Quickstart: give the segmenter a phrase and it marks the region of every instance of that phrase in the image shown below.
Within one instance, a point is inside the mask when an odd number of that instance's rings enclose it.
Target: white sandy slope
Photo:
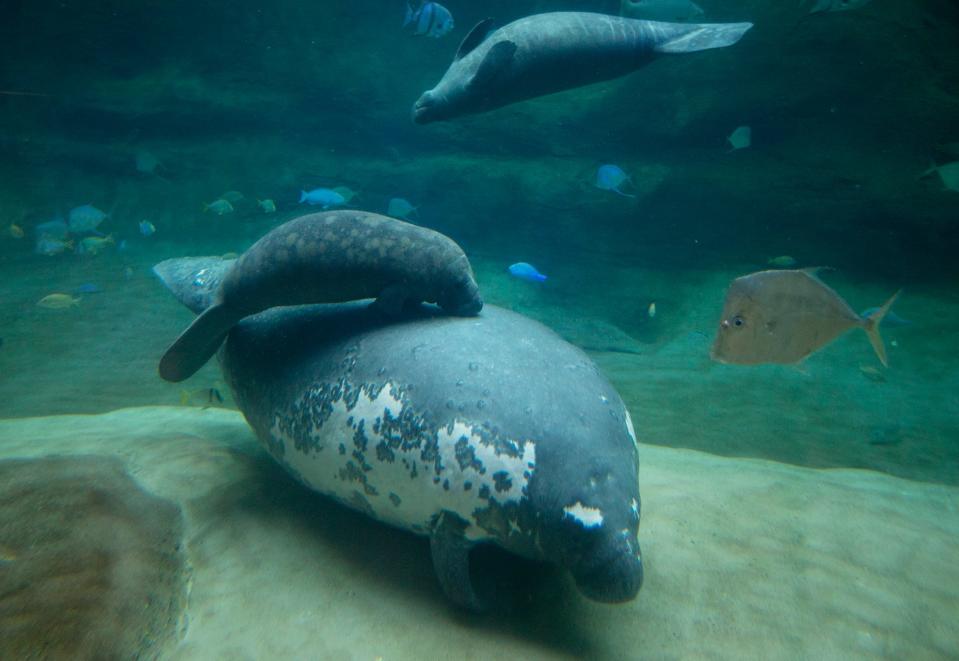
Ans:
[[[959,654],[959,489],[906,481],[864,471],[803,469],[764,461],[721,458],[692,451],[642,446],[643,519],[640,533],[647,573],[639,599],[627,605],[607,606],[585,601],[559,572],[543,572],[511,612],[476,617],[450,609],[433,579],[426,541],[370,521],[299,488],[261,451],[239,413],[216,409],[149,407],[91,416],[63,416],[0,421],[0,459],[58,454],[107,454],[127,459],[132,474],[149,490],[180,503],[184,510],[193,577],[184,637],[167,654],[172,659],[574,659],[657,659],[718,658],[741,659],[956,658]]]

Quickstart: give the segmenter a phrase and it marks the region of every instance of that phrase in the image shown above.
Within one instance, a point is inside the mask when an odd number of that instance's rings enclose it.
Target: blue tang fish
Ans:
[[[418,8],[414,10],[412,2],[408,2],[403,27],[411,30],[413,35],[427,36],[434,38],[439,38],[451,32],[454,26],[453,18],[448,9],[436,2],[421,2]]]
[[[597,170],[595,186],[601,189],[614,192],[627,197],[636,197],[634,195],[623,192],[620,187],[623,183],[630,180],[628,175],[618,166],[613,164],[603,164]]]
[[[546,280],[547,276],[539,272],[535,267],[528,263],[524,262],[517,262],[508,267],[509,273],[517,278],[533,282],[542,282]]]
[[[138,225],[141,235],[148,237],[152,235],[156,232],[156,228],[151,222],[146,220],[141,220]]]
[[[318,188],[308,192],[303,190],[298,203],[306,203],[315,206],[320,206],[324,209],[336,206],[342,206],[346,204],[346,200],[343,195],[333,190],[325,188]]]

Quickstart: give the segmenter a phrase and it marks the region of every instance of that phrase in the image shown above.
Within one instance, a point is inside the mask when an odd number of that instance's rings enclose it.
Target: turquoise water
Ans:
[[[703,1],[704,21],[756,23],[740,43],[728,48],[659,58],[630,76],[424,127],[410,122],[411,104],[440,78],[470,26],[490,15],[500,24],[538,12],[572,10],[618,13],[619,2],[447,2],[456,28],[443,38],[412,37],[401,30],[404,2],[240,2],[6,3],[0,29],[0,419],[37,418],[150,406],[235,408],[235,402],[213,362],[184,384],[166,384],[155,372],[160,355],[192,317],[149,272],[155,262],[177,256],[241,253],[270,229],[311,210],[297,203],[301,189],[344,186],[356,191],[351,207],[385,214],[390,198],[403,197],[419,209],[413,221],[448,235],[466,250],[486,301],[539,320],[588,353],[624,398],[641,443],[807,468],[864,469],[931,489],[959,487],[959,361],[955,352],[959,312],[959,196],[929,167],[959,161],[959,7],[941,0],[901,3],[877,0],[855,10],[813,14],[796,3]],[[854,329],[797,367],[719,365],[708,358],[726,288],[733,277],[764,269],[777,256],[793,256],[798,266],[830,266],[822,277],[857,310],[879,305],[902,288],[895,312],[913,323],[883,330],[891,365],[883,370],[863,334]],[[36,227],[87,203],[110,213],[99,228],[115,240],[97,254],[36,254]],[[615,162],[631,177],[631,199],[594,187],[596,168]],[[532,263],[550,278],[539,284],[512,278],[505,269],[520,260]],[[79,296],[79,304],[63,309],[38,308],[37,301],[54,292]],[[202,210],[228,190],[244,194],[223,217]],[[752,127],[752,146],[731,153],[726,137],[743,124]],[[681,658],[700,648],[686,647],[650,655]],[[917,649],[905,644],[874,652],[878,657]],[[265,213],[255,200],[275,200],[276,213]],[[919,655],[956,655],[954,645]],[[157,229],[150,237],[138,231],[144,219]],[[652,541],[662,567],[669,550]],[[788,653],[812,653],[799,642]],[[648,582],[637,599],[658,588]],[[99,291],[75,293],[86,283]]]

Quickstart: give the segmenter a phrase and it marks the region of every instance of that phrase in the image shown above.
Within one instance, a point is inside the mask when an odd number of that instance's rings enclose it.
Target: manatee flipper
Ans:
[[[187,327],[167,350],[161,359],[159,365],[160,376],[167,381],[178,382],[186,379],[197,371],[214,355],[227,333],[240,319],[234,310],[222,304],[215,304],[205,310]]]
[[[388,317],[394,318],[399,316],[407,307],[418,304],[420,301],[414,299],[410,287],[402,283],[396,283],[386,287],[381,291],[372,305],[377,310],[378,310]]]
[[[684,53],[726,47],[738,42],[747,31],[752,27],[752,23],[744,22],[742,23],[683,25],[684,29],[675,26],[682,31],[674,36],[665,36],[664,40],[654,47],[654,51],[660,53]]]
[[[454,61],[460,59],[473,50],[485,39],[491,29],[494,22],[493,18],[486,18],[476,24],[462,41],[454,57]]]
[[[508,40],[498,42],[490,48],[468,85],[469,88],[481,88],[492,83],[507,66],[511,63],[517,49],[517,43]]]
[[[472,585],[469,568],[469,556],[470,546],[464,534],[467,524],[457,515],[444,511],[439,516],[430,535],[430,544],[434,570],[443,591],[450,600],[462,607],[477,612],[487,610],[488,605],[476,595]]]

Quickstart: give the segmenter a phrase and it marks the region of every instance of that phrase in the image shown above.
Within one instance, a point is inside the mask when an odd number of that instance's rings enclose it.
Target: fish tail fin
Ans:
[[[880,361],[884,367],[888,367],[888,362],[885,347],[879,331],[882,320],[891,308],[901,291],[901,289],[894,294],[878,309],[864,319],[864,329]]]
[[[224,305],[214,304],[198,316],[166,351],[159,363],[159,373],[163,379],[172,382],[180,382],[192,375],[202,367],[216,351],[228,332],[239,320],[234,310]]]
[[[404,28],[411,24],[413,20],[414,10],[413,12],[412,2],[408,1],[405,14],[405,19],[403,25]]]
[[[678,24],[658,23],[656,29],[662,33],[657,38],[659,42],[653,50],[658,53],[682,53],[699,51],[730,46],[738,42],[747,31],[753,27],[753,23],[743,22],[742,23],[694,24]]]
[[[301,190],[301,194],[299,199],[299,203],[303,203],[306,199],[307,195],[306,191]]]

